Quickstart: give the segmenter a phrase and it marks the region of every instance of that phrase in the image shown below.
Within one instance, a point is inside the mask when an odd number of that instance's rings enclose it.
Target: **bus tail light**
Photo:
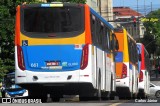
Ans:
[[[18,45],[17,44],[17,49],[18,61],[18,65],[21,70],[25,70],[24,60],[22,48]]]
[[[122,78],[126,78],[127,76],[127,67],[124,63],[122,67]]]
[[[88,51],[89,53],[88,46],[90,45],[87,44],[85,45],[84,46],[82,52],[81,60],[81,64],[80,69],[82,69],[82,70],[86,68],[88,64]]]
[[[143,73],[144,72],[140,71],[139,82],[142,82],[143,80]]]

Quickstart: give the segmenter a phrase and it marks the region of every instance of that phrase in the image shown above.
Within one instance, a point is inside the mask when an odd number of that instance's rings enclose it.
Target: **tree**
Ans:
[[[0,0],[0,80],[2,79],[4,75],[8,72],[11,72],[15,70],[14,65],[15,67],[14,62],[14,28],[15,22],[16,6],[19,4],[21,4],[26,1],[29,2],[27,1],[31,2],[35,2],[35,0]]]
[[[144,40],[143,38],[142,43],[144,43],[144,45],[150,44],[146,47],[149,52],[149,53],[153,53],[157,51],[157,49],[156,51],[157,47],[160,47],[160,29],[159,31],[160,27],[160,20],[159,16],[160,18],[160,8],[159,10],[153,11],[149,13],[146,17],[148,19],[149,19],[151,20],[146,22],[145,21],[144,25],[146,29],[146,31],[144,35]],[[159,19],[159,20],[159,21],[155,21],[155,22],[150,19],[158,19]]]
[[[13,2],[8,0],[3,0],[1,1],[0,2],[0,50],[1,48],[0,55],[0,79],[2,79],[2,78],[6,72],[11,71],[15,70],[14,69],[14,43],[13,45],[14,41],[14,36],[13,38],[14,32],[14,19],[13,12],[12,8]]]

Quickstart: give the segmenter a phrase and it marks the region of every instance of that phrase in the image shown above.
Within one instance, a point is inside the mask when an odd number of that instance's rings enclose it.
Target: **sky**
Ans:
[[[121,6],[130,7],[135,10],[137,10],[137,6],[138,8],[138,11],[141,13],[145,13],[146,12],[147,13],[151,11],[151,10],[155,10],[159,8],[160,8],[160,0],[113,0],[113,5],[114,7]],[[152,7],[151,5],[152,3]],[[137,5],[138,3],[138,6]]]

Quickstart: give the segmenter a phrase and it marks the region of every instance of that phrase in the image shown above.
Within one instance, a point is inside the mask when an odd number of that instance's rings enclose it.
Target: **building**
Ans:
[[[105,19],[108,21],[113,20],[113,8],[112,3],[113,5],[112,0],[87,0],[86,3],[87,4],[97,12]]]
[[[145,27],[143,25],[143,23],[139,21],[141,17],[145,17],[143,15],[132,9],[128,7],[113,7],[113,19],[117,24],[121,24],[124,28],[125,27],[128,32],[132,35],[134,39],[139,40],[141,37],[142,39],[144,35]]]

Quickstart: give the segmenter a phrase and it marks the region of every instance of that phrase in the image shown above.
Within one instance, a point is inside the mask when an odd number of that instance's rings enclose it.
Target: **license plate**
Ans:
[[[60,62],[58,61],[50,61],[46,62],[46,65],[49,66],[59,66],[60,64]]]

